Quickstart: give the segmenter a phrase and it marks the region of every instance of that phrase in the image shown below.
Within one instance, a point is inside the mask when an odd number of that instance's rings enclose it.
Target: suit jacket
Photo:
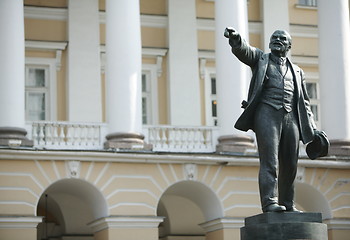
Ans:
[[[244,111],[238,119],[234,126],[236,128],[243,131],[247,131],[251,128],[254,132],[254,116],[256,108],[260,102],[263,88],[263,84],[266,79],[266,72],[269,61],[270,53],[263,53],[263,51],[248,44],[239,36],[235,39],[230,39],[229,42],[232,48],[232,52],[239,60],[247,65],[251,68],[253,75],[250,83],[247,102],[243,101],[242,104]],[[309,99],[306,89],[304,74],[302,70],[296,65],[292,63],[287,59],[291,65],[296,89],[294,91],[298,116],[299,127],[301,139],[305,144],[313,140],[316,127],[314,122]]]

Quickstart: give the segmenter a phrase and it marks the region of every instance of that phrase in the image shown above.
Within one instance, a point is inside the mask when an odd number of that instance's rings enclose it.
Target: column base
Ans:
[[[29,147],[33,147],[33,141],[28,139],[26,136],[27,135],[27,131],[26,130],[22,128],[12,127],[0,127],[0,145],[2,146],[17,147],[24,146]]]
[[[136,150],[151,151],[152,149],[152,145],[144,142],[144,135],[136,133],[111,133],[106,136],[107,141],[104,144],[104,148],[107,149],[128,150]]]
[[[219,153],[229,152],[232,153],[244,153],[251,152],[256,153],[257,150],[252,137],[243,135],[223,135],[218,138],[218,142],[219,142],[216,147],[216,152]]]
[[[245,219],[245,226],[241,230],[241,240],[276,240],[299,239],[307,239],[328,240],[327,225],[322,223],[322,217],[321,213],[299,213],[287,212],[277,213],[269,212],[249,217]]]
[[[350,140],[330,140],[330,147],[328,155],[343,156],[349,156],[350,154]]]

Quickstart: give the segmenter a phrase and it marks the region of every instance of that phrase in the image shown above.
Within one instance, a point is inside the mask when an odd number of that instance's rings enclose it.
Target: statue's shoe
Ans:
[[[264,212],[279,212],[286,211],[286,207],[284,206],[283,206],[276,204],[272,204],[268,206],[264,209]]]
[[[287,210],[285,211],[292,212],[297,212],[301,213],[304,211],[299,210],[295,207],[294,206],[290,208],[285,209]]]

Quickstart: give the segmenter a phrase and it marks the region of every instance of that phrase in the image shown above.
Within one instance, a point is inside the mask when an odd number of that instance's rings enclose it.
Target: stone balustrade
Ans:
[[[41,149],[67,149],[102,150],[104,141],[106,141],[105,137],[107,132],[107,124],[101,123],[84,123],[62,122],[39,121],[32,123],[28,132],[31,133],[28,137],[34,141],[34,147]],[[215,152],[215,148],[217,139],[218,132],[216,127],[199,127],[160,125],[153,126],[147,125],[143,127],[143,133],[145,136],[145,142],[153,145],[153,151],[158,152],[197,152],[201,153],[210,152]]]
[[[144,133],[146,137],[146,141],[153,145],[153,151],[164,152],[215,152],[216,141],[217,137],[217,131],[215,127],[199,127],[175,126],[162,125],[158,126],[148,126],[144,129]]]

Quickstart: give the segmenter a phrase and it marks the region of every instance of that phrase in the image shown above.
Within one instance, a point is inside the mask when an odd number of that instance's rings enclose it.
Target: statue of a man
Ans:
[[[264,53],[260,49],[250,46],[234,28],[226,28],[224,36],[229,39],[229,43],[232,48],[232,53],[242,62],[250,67],[253,74],[250,84],[247,101],[242,102],[243,112],[235,124],[235,128],[244,131],[253,130],[256,135],[260,161],[259,182],[260,197],[263,212],[297,211],[294,202],[294,182],[296,175],[300,140],[305,144],[313,140],[317,132],[310,106],[309,98],[306,90],[304,74],[302,70],[291,62],[287,55],[291,48],[292,42],[290,34],[283,30],[277,30],[271,35],[269,46],[271,53]],[[277,167],[279,172],[277,181]]]

